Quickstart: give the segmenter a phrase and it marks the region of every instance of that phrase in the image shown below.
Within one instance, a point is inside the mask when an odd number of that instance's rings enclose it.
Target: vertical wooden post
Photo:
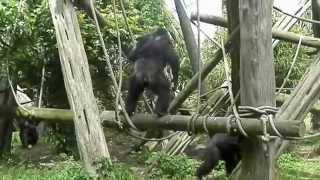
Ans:
[[[239,75],[240,67],[240,31],[234,36],[236,36],[231,43],[231,48],[230,54],[232,62],[231,64],[232,76],[232,87],[233,93],[235,96],[238,92],[240,88],[240,79]],[[228,33],[230,34],[236,29],[239,24],[239,0],[227,0],[226,2],[228,17]],[[241,101],[237,101],[238,104]]]
[[[240,42],[240,89],[241,105],[246,105],[256,107],[265,105],[274,106],[275,104],[275,77],[273,63],[272,40],[272,36],[271,32],[272,28],[272,9],[273,1],[269,0],[239,0]],[[251,138],[244,139],[242,145],[242,162],[241,173],[239,179],[248,180],[265,180],[274,179],[273,162],[272,154],[264,151],[262,140],[256,137],[249,137]]]
[[[69,103],[74,115],[73,117],[78,147],[80,155],[83,160],[86,169],[92,177],[99,177],[98,168],[99,167],[97,163],[106,160],[110,160],[110,156],[108,150],[99,115],[98,107],[93,92],[92,83],[86,54],[84,48],[75,11],[69,0],[61,1],[63,0],[49,0],[49,5],[55,29],[63,76]]]
[[[11,148],[12,132],[13,130],[12,119],[13,118],[9,117],[0,116],[0,157],[3,155],[10,154]],[[15,104],[11,90],[10,90],[8,81],[7,77],[3,74],[1,74],[1,71],[4,66],[3,64],[0,64],[0,106],[12,106]]]
[[[320,18],[320,0],[312,0],[312,17],[314,20],[318,20],[319,22]],[[320,25],[318,24],[312,24],[313,31],[314,33],[314,37],[315,37],[319,38],[320,36]]]
[[[312,0],[312,16],[313,20],[320,20],[320,0]],[[312,118],[311,120],[312,124],[312,128],[315,130],[316,130],[320,129],[320,113],[313,112],[312,114]],[[312,25],[314,36],[315,37],[319,38],[320,36],[320,25],[318,24],[312,24]]]

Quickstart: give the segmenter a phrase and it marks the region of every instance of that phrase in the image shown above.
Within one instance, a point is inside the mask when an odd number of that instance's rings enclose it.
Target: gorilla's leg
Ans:
[[[162,74],[158,74],[158,77],[154,79],[151,85],[151,88],[152,90],[158,97],[155,108],[155,112],[160,116],[166,115],[168,110],[169,104],[171,100],[170,88],[170,84],[166,78],[164,74],[160,73]]]
[[[221,161],[221,156],[220,151],[214,142],[210,141],[208,146],[206,148],[204,153],[204,157],[205,161],[199,166],[196,172],[196,176],[201,180],[202,178],[203,177],[207,175],[212,171],[214,167],[218,165],[219,161],[220,159]]]
[[[126,110],[130,117],[132,115],[136,108],[138,99],[141,94],[142,93],[144,89],[143,84],[143,82],[138,81],[138,80],[134,74],[130,79],[129,82],[130,82],[129,85],[128,93],[126,101]]]

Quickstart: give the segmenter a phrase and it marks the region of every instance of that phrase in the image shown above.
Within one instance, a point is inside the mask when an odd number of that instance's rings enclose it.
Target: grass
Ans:
[[[0,165],[0,179],[3,180],[85,180],[89,179],[89,178],[79,163],[70,159],[71,160],[61,161],[51,165],[53,167],[37,166],[30,164],[17,164],[13,166],[9,164]]]

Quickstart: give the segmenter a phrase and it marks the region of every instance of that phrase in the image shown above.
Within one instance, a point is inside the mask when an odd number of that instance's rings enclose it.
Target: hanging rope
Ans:
[[[276,94],[277,95],[279,95],[286,84],[287,80],[289,80],[289,78],[291,74],[292,71],[297,59],[299,52],[301,44],[302,38],[302,36],[300,36],[299,42],[296,50],[295,55],[291,64],[291,66],[281,86]]]
[[[198,69],[199,74],[198,79],[198,92],[197,109],[197,113],[199,113],[201,101],[201,91],[202,93],[201,84],[201,73],[200,73],[202,69],[201,56],[200,48],[201,48],[200,30],[200,13],[199,0],[196,1],[197,11],[197,46],[198,44],[197,53]],[[190,118],[193,120],[194,120],[194,118]]]
[[[115,22],[117,33],[118,51],[118,57],[117,57],[119,65],[119,71],[118,76],[119,80],[118,83],[119,87],[117,91],[116,97],[115,108],[116,116],[116,121],[120,128],[122,128],[122,124],[120,118],[119,119],[120,115],[118,108],[120,102],[119,98],[120,100],[122,85],[122,74],[123,70],[122,65],[122,55],[121,39],[119,29],[118,20],[116,14],[116,9],[115,0],[112,0],[113,7],[113,11]]]
[[[134,40],[132,32],[129,26],[129,24],[127,18],[126,11],[124,7],[123,0],[120,0],[120,3],[122,15],[124,19],[127,30],[128,30],[129,34],[130,37],[132,42],[135,42],[135,40]]]
[[[243,128],[241,123],[239,119],[240,119],[240,115],[238,113],[235,100],[234,101],[234,96],[232,90],[232,85],[231,73],[229,69],[229,64],[226,58],[225,47],[224,49],[223,43],[224,45],[223,39],[221,36],[221,45],[223,57],[224,63],[224,67],[227,81],[226,81],[228,88],[230,98],[232,106],[233,113],[235,118],[235,122],[236,122],[242,135],[246,137],[249,137]],[[232,119],[232,117],[229,118]]]
[[[90,0],[90,6],[92,14],[93,14],[95,25],[96,26],[99,37],[100,42],[102,46],[103,51],[106,59],[108,69],[110,73],[113,85],[115,89],[114,88],[114,93],[117,94],[119,87],[116,80],[114,72],[112,66],[110,62],[110,59],[108,54],[106,48],[98,22],[96,14],[94,9],[93,0]],[[128,114],[125,109],[125,105],[123,100],[122,97],[119,97],[120,104],[122,108],[122,111],[125,117],[126,122],[127,122],[130,127],[137,130],[136,126],[133,124]]]

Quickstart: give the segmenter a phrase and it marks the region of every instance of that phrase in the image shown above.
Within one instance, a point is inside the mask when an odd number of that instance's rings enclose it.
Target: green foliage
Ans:
[[[52,168],[42,167],[33,166],[32,164],[27,165],[21,164],[23,165],[16,165],[12,167],[10,167],[6,165],[1,165],[0,163],[0,176],[2,179],[9,180],[64,180],[88,180],[90,179],[80,164],[71,159],[66,161],[58,163],[57,165]]]
[[[102,162],[99,162],[98,165],[98,172],[101,176],[102,179],[115,180],[134,180],[139,178],[135,176],[133,171],[126,166],[119,163],[116,163],[110,164],[110,162],[106,160]]]
[[[189,159],[188,157],[180,155],[174,156],[169,156],[164,154],[158,153],[152,153],[149,157],[146,163],[152,169],[149,169],[151,173],[150,174],[151,177],[156,179],[160,177],[166,177],[170,179],[184,179],[187,177],[193,176],[195,171],[198,164],[195,160]]]
[[[280,170],[280,179],[302,179],[306,178],[313,179],[319,179],[320,177],[319,173],[320,169],[319,161],[303,161],[303,159],[292,153],[286,153],[288,154],[283,154],[278,160],[278,167]]]
[[[220,61],[220,62],[213,70],[208,76],[206,81],[209,82],[210,88],[212,89],[216,88],[222,84],[225,79],[225,73],[223,60]],[[207,40],[203,42],[202,49],[201,48],[202,58],[203,62],[207,63],[213,59],[214,55],[214,54],[218,49],[216,44],[209,40]],[[221,37],[227,37],[226,34],[217,35],[217,37],[223,36]],[[220,40],[216,41],[219,42]]]
[[[283,42],[278,45],[274,52],[275,60],[276,86],[279,87],[281,86],[290,68],[293,61],[294,56],[296,52],[297,46],[296,44],[295,44]],[[295,87],[300,80],[303,75],[305,74],[306,70],[312,61],[311,62],[312,57],[308,55],[308,48],[301,46],[298,55],[297,59],[290,76],[285,87]]]

